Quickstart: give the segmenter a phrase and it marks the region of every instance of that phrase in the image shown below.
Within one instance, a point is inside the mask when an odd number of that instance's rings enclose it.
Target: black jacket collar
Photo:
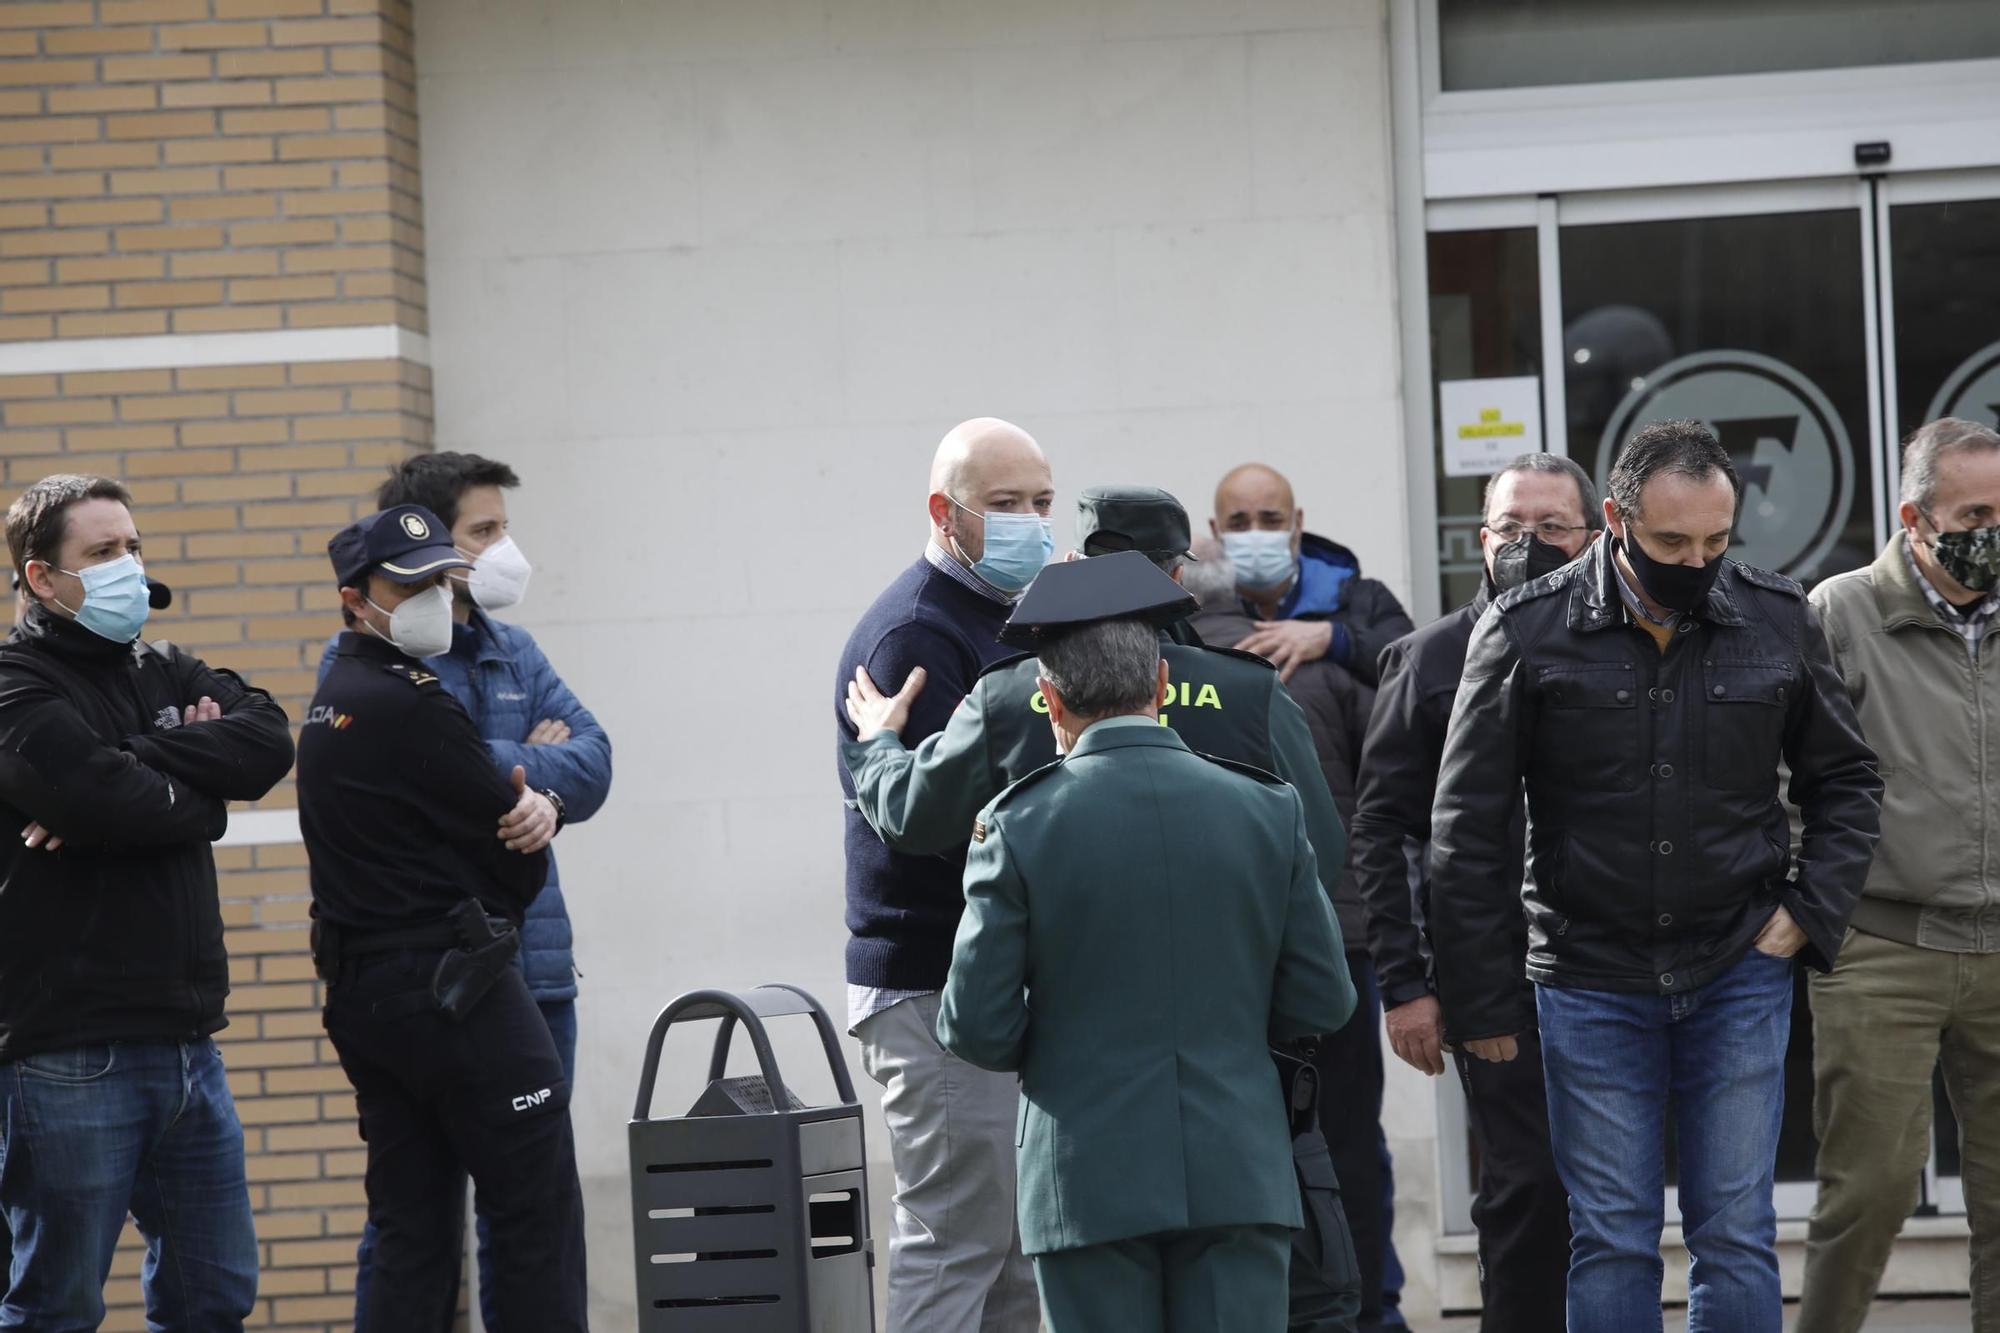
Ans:
[[[18,639],[42,649],[63,660],[73,662],[109,663],[125,656],[134,656],[142,641],[136,639],[130,643],[117,643],[80,626],[67,618],[53,613],[39,603],[29,608],[16,630]]]
[[[1626,615],[1616,569],[1613,564],[1614,540],[1607,531],[1589,547],[1582,558],[1567,568],[1570,585],[1567,620],[1570,630],[1589,633],[1623,624]],[[1745,623],[1730,588],[1732,562],[1727,562],[1695,618],[1719,625],[1738,626]]]

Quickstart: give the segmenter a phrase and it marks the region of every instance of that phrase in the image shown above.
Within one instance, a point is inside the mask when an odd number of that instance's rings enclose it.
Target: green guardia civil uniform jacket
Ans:
[[[918,855],[954,850],[966,842],[978,812],[1005,787],[1057,758],[1046,703],[1038,690],[1038,659],[1031,655],[1003,660],[986,669],[942,730],[908,750],[893,732],[841,746],[854,787],[856,807],[890,849]],[[1331,899],[1341,878],[1346,856],[1346,836],[1304,713],[1267,660],[1234,650],[1162,640],[1162,654],[1169,667],[1169,695],[1159,718],[1196,752],[1272,772],[1298,790],[1325,891]]]
[[[1197,756],[1170,730],[1142,720],[1115,719],[1086,729],[1069,756],[1008,788],[976,818],[965,878],[966,900],[937,1027],[944,1046],[973,1065],[1021,1074],[1018,1209],[1023,1251],[1040,1254],[1176,1230],[1241,1225],[1302,1225],[1288,1123],[1267,1044],[1338,1030],[1352,1013],[1355,997],[1296,791],[1273,776]]]

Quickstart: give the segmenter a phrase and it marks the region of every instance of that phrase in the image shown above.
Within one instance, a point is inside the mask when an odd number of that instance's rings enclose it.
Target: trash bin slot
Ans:
[[[861,1121],[858,1109],[853,1115],[832,1119],[806,1122],[798,1126],[801,1175],[812,1176],[837,1171],[860,1169],[864,1164]]]
[[[758,1250],[685,1252],[656,1254],[649,1256],[649,1262],[656,1264],[666,1264],[775,1258],[778,1254],[775,1249]]]
[[[692,1172],[767,1169],[773,1165],[771,1158],[712,1162],[664,1163],[649,1163],[645,1168],[647,1173],[653,1175]]]
[[[646,1263],[641,1279],[650,1300],[706,1300],[772,1293],[783,1294],[792,1288],[791,1265],[767,1251],[752,1252],[729,1252],[735,1257],[717,1258],[707,1252],[699,1252],[692,1262]]]
[[[713,1215],[698,1209],[694,1216],[653,1221],[642,1224],[636,1237],[639,1246],[649,1255],[686,1252],[695,1253],[751,1251],[772,1248],[787,1244],[791,1229],[787,1219],[781,1220],[774,1210],[753,1214]]]
[[[718,1172],[635,1177],[634,1206],[645,1210],[676,1208],[746,1207],[782,1204],[784,1189],[798,1189],[796,1181],[789,1184],[777,1173],[769,1170],[753,1172]]]
[[[861,1191],[857,1188],[842,1191],[816,1193],[809,1195],[808,1208],[812,1258],[816,1260],[851,1254],[859,1250],[862,1242]]]
[[[776,1206],[769,1204],[739,1206],[713,1206],[701,1208],[687,1207],[657,1208],[647,1211],[648,1220],[669,1220],[700,1215],[710,1217],[757,1214],[773,1214]]]
[[[653,1309],[683,1309],[716,1308],[778,1304],[780,1299],[775,1293],[734,1297],[679,1299],[653,1301]]]

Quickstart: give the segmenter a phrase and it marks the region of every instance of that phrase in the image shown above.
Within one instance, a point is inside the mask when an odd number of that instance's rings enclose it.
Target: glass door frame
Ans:
[[[1568,455],[1564,336],[1561,273],[1561,228],[1573,226],[1792,213],[1850,212],[1860,233],[1861,285],[1867,384],[1867,463],[1872,482],[1874,548],[1880,550],[1895,527],[1901,445],[1896,422],[1896,357],[1890,241],[1894,206],[2000,197],[2000,169],[1757,183],[1742,183],[1458,201],[1431,201],[1424,210],[1425,233],[1534,227],[1537,239],[1544,450]],[[1468,1116],[1456,1079],[1443,1079],[1438,1088],[1439,1176],[1442,1219],[1446,1233],[1470,1231],[1471,1180],[1465,1166]],[[1934,1150],[1925,1166],[1923,1202],[1943,1215],[1965,1215],[1962,1178],[1938,1176]],[[1778,1182],[1774,1198],[1781,1221],[1805,1219],[1817,1194],[1813,1181]],[[1428,466],[1422,479],[1427,496],[1436,496],[1435,467]],[[1435,444],[1427,430],[1422,451],[1429,464]],[[1668,1188],[1669,1217],[1677,1212],[1677,1191]],[[1436,524],[1418,539],[1436,543]]]

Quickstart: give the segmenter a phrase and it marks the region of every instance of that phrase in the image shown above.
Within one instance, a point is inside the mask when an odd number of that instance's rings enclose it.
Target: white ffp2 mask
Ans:
[[[440,585],[414,595],[387,612],[390,618],[389,632],[382,636],[399,650],[412,657],[421,658],[443,655],[452,647],[453,616],[451,594]],[[367,603],[377,611],[385,610],[370,599]]]
[[[510,535],[502,538],[488,546],[475,559],[467,580],[468,590],[475,604],[483,610],[490,612],[506,609],[516,605],[523,599],[533,567]]]

